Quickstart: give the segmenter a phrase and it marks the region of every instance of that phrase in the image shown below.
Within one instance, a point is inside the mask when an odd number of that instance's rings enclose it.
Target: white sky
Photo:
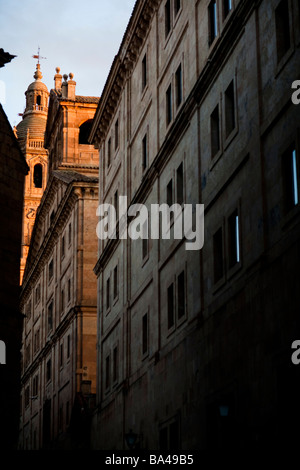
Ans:
[[[17,57],[0,69],[0,100],[12,126],[16,125],[22,119],[18,114],[24,112],[25,102],[25,92],[29,84],[34,81],[33,75],[36,68],[37,60],[32,58],[40,45],[40,55],[48,59],[40,61],[43,77],[42,81],[46,84],[49,90],[54,87],[55,68],[59,65],[61,74],[73,72],[76,83],[76,95],[100,96],[115,55],[118,50],[136,0],[0,0],[0,48]]]

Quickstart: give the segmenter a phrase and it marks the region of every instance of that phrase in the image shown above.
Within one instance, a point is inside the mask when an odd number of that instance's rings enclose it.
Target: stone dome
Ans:
[[[47,116],[39,116],[33,113],[27,116],[16,126],[18,139],[22,141],[26,140],[28,132],[31,139],[38,139],[43,138],[46,127],[46,122]]]

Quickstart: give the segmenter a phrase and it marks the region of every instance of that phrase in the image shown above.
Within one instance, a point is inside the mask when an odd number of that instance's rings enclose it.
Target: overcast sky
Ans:
[[[38,61],[32,58],[40,45],[40,54],[48,59],[40,60],[43,77],[42,81],[46,84],[49,90],[55,85],[53,79],[57,65],[61,68],[61,74],[73,72],[76,83],[76,95],[100,96],[115,55],[118,51],[121,41],[135,4],[135,0],[0,0],[0,48],[16,56],[12,61],[0,69],[0,100],[12,126],[16,125],[21,119],[18,114],[24,112],[25,100],[24,93],[30,83],[34,81],[33,75]]]

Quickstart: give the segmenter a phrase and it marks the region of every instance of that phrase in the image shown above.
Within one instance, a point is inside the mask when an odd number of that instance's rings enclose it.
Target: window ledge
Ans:
[[[275,74],[275,79],[277,79],[283,69],[293,54],[295,49],[293,42],[290,47],[285,54],[278,63],[276,67]]]

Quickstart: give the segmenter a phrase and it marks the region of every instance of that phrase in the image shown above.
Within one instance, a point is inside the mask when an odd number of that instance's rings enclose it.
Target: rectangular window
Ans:
[[[142,321],[142,353],[143,355],[147,353],[148,351],[148,315],[147,313],[143,316]]]
[[[68,227],[68,242],[69,246],[71,244],[72,236],[72,227],[71,222]]]
[[[230,268],[240,262],[240,244],[239,223],[239,219],[238,212],[239,211],[235,210],[228,219],[228,248],[229,266]]]
[[[113,275],[114,283],[114,292],[113,290],[114,299],[117,298],[118,294],[118,266],[119,265],[115,266]]]
[[[114,203],[116,218],[116,223],[118,223],[119,213],[118,192],[118,190],[116,190],[114,196]]]
[[[168,329],[172,328],[174,325],[174,290],[173,283],[168,287],[167,294],[167,299],[168,319]]]
[[[177,169],[176,172],[176,184],[177,194],[177,198],[176,202],[181,205],[184,201],[184,195],[183,176],[183,163],[181,163]]]
[[[107,145],[107,167],[109,167],[111,163],[111,138],[109,138]]]
[[[211,156],[212,158],[217,154],[220,149],[220,134],[219,113],[219,105],[217,105],[210,117],[211,137]]]
[[[174,0],[174,9],[175,17],[176,17],[180,10],[181,6],[181,0]]]
[[[48,274],[49,282],[53,277],[53,260],[51,260],[48,267]]]
[[[38,394],[38,375],[36,375],[33,380],[33,396],[37,396]]]
[[[171,0],[167,0],[165,6],[165,37],[167,37],[171,30]]]
[[[110,356],[108,356],[106,357],[106,361],[105,374],[106,372],[105,379],[105,385],[106,389],[108,389],[110,385]]]
[[[209,5],[208,9],[209,27],[209,45],[213,42],[216,37],[218,33],[217,16],[217,4],[216,0],[212,0]]]
[[[40,302],[41,292],[41,288],[40,283],[39,283],[35,290],[35,304],[38,304]]]
[[[226,139],[234,129],[236,124],[235,123],[235,105],[234,86],[234,82],[232,81],[227,88],[225,92],[225,123]]]
[[[70,335],[68,335],[67,338],[67,358],[71,357],[70,356]]]
[[[108,310],[110,307],[110,277],[109,277],[106,282],[106,309]]]
[[[40,331],[39,329],[35,332],[34,339],[34,352],[37,352],[39,350],[40,340]]]
[[[178,319],[184,318],[185,314],[185,274],[183,270],[179,275],[177,279],[177,283],[178,301]]]
[[[117,345],[113,350],[113,382],[116,383],[118,379],[118,350]]]
[[[180,105],[182,101],[182,68],[181,63],[175,73],[175,79],[176,97],[176,107],[178,108]]]
[[[51,367],[51,358],[49,359],[48,360],[46,364],[46,379],[48,383],[51,379],[52,368]]]
[[[172,120],[172,90],[171,85],[170,85],[167,90],[166,95],[166,120],[168,126]]]
[[[167,204],[170,208],[173,204],[173,180],[171,179],[168,184],[167,187]]]
[[[28,385],[25,389],[25,397],[24,401],[25,407],[29,406],[30,398],[30,390]]]
[[[26,306],[25,313],[25,315],[27,320],[31,318],[31,312],[32,308],[31,299],[30,299]]]
[[[294,207],[298,205],[299,199],[298,187],[299,185],[299,173],[296,149],[295,148],[294,143],[283,155],[282,159],[283,167],[284,199],[285,211],[288,212]]]
[[[148,221],[146,220],[143,225],[142,228],[142,259],[144,259],[148,256],[149,246],[148,237],[149,239],[148,226]]]
[[[148,150],[147,145],[147,135],[146,133],[142,141],[142,167],[143,171],[147,168],[148,164]]]
[[[223,0],[223,15],[224,19],[226,18],[232,9],[232,0]]]
[[[147,55],[145,54],[142,61],[142,91],[146,87],[148,78],[147,75]]]
[[[50,215],[50,225],[53,223],[55,215],[55,211],[53,210]]]
[[[61,343],[60,346],[60,367],[64,366],[63,365],[64,354],[63,353],[63,343]]]
[[[67,294],[68,302],[70,302],[71,298],[71,281],[72,280],[68,279],[68,283]]]
[[[48,307],[48,333],[52,331],[53,327],[53,302],[52,300]]]
[[[65,312],[64,311],[65,305],[65,294],[64,289],[62,289],[61,294],[61,313]]]
[[[63,259],[65,255],[65,238],[63,235],[61,242],[61,255]]]
[[[213,239],[214,264],[214,281],[215,283],[219,281],[223,276],[224,272],[223,251],[223,231],[221,227],[220,227],[218,231],[214,234]]]
[[[115,149],[116,151],[119,146],[119,125],[118,118],[115,123]]]
[[[289,49],[291,44],[290,37],[290,33],[289,10],[289,2],[286,0],[282,0],[279,4],[275,10],[276,33],[277,49],[277,61],[280,62],[280,61]]]

